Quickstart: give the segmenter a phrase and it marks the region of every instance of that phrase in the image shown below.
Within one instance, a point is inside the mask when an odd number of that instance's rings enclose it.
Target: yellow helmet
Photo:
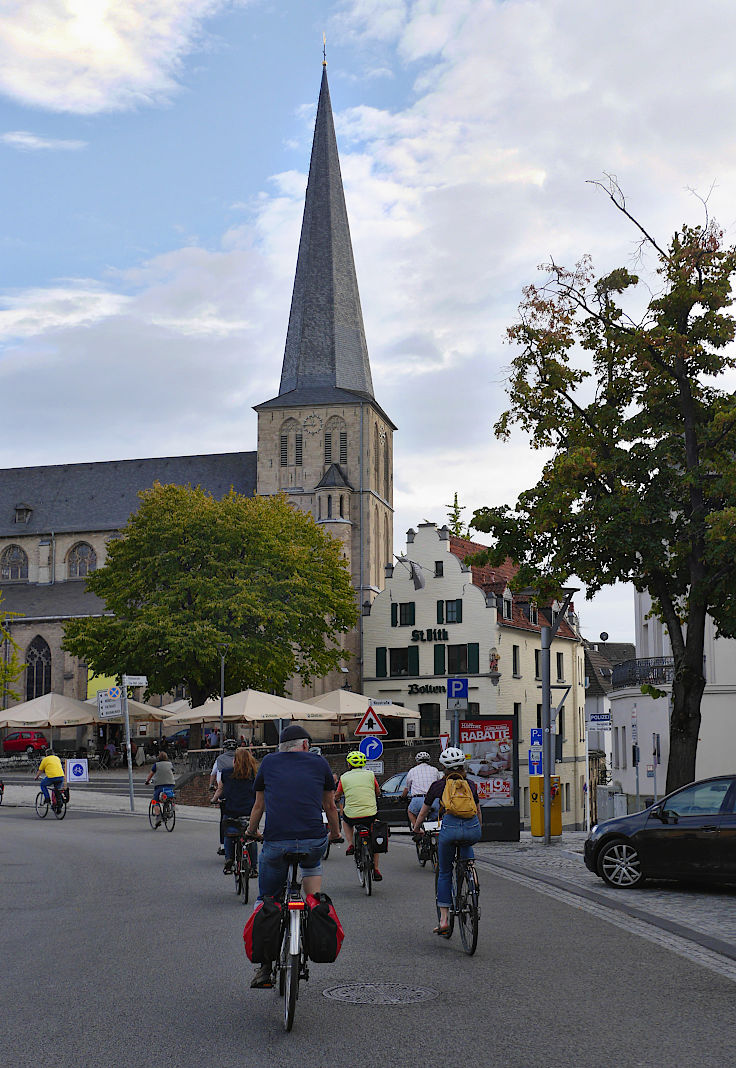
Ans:
[[[356,750],[348,753],[346,758],[349,765],[355,768],[365,767],[366,761],[366,756],[361,752]]]

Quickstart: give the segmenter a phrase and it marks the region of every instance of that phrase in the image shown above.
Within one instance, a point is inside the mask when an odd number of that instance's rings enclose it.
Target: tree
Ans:
[[[218,645],[227,643],[227,693],[250,687],[283,695],[288,679],[297,674],[306,682],[334,670],[347,655],[335,643],[356,623],[357,610],[348,568],[337,542],[321,530],[309,515],[291,507],[284,496],[246,498],[232,491],[219,501],[201,489],[158,484],[141,494],[141,506],[109,548],[107,563],[88,577],[87,587],[103,599],[110,615],[73,621],[66,625],[64,647],[87,662],[97,674],[141,673],[148,676],[148,693],[166,693],[185,681],[194,706],[219,693],[220,659]]]
[[[7,613],[2,610],[2,595],[0,591],[0,647],[2,647],[2,654],[0,654],[0,707],[4,707],[5,703],[4,698],[11,698],[18,701],[19,693],[11,688],[23,669],[23,665],[18,660],[18,647],[11,635],[10,630],[7,625],[9,619],[16,617],[19,613]]]
[[[461,513],[465,510],[465,506],[459,505],[457,490],[454,494],[453,503],[445,506],[448,508],[449,529],[451,534],[457,537],[464,538],[468,536],[469,530],[463,524]]]
[[[495,543],[483,560],[497,563],[508,555],[521,565],[515,584],[541,586],[549,596],[573,573],[588,585],[588,596],[617,581],[630,582],[653,597],[653,612],[668,628],[674,662],[667,791],[694,780],[701,700],[705,685],[703,662],[705,622],[709,613],[722,636],[736,636],[736,401],[718,378],[736,364],[732,291],[736,254],[707,215],[703,226],[683,226],[666,249],[659,245],[630,214],[615,181],[606,190],[614,203],[641,231],[643,249],[656,253],[660,292],[646,297],[643,316],[625,310],[641,301],[638,277],[624,267],[596,279],[587,256],[571,271],[550,263],[544,284],[525,288],[518,321],[507,332],[517,349],[508,386],[510,405],[494,429],[505,440],[515,422],[529,434],[533,447],[554,450],[537,484],[520,495],[515,507],[482,508],[474,514],[473,527],[494,534]]]

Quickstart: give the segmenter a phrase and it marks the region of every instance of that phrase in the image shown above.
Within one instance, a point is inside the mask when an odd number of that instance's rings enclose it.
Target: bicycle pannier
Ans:
[[[372,827],[372,837],[374,853],[386,853],[388,850],[388,842],[390,831],[387,823],[383,821],[374,820]]]
[[[266,897],[263,901],[258,903],[245,925],[243,934],[246,955],[250,961],[261,964],[274,961],[278,958],[279,948],[279,933],[282,908],[280,902],[271,897]]]
[[[462,776],[447,777],[441,800],[442,806],[447,813],[461,818],[468,819],[477,815],[477,807],[468,783]]]
[[[309,959],[316,963],[331,963],[335,961],[340,951],[344,936],[344,931],[331,900],[328,895],[320,893],[316,895],[307,895],[307,903],[306,946]]]

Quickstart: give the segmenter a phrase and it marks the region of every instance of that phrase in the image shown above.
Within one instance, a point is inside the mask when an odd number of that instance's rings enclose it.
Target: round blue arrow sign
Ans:
[[[383,752],[383,743],[379,738],[373,737],[365,737],[360,741],[359,750],[365,755],[367,760],[376,760],[380,758]]]

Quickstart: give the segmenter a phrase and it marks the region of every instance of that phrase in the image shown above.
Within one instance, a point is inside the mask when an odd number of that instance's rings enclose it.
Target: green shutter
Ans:
[[[462,599],[457,599],[456,604],[456,614],[458,623],[462,623],[462,610],[463,604]]]
[[[395,628],[398,624],[398,604],[392,601],[391,606],[391,626]]]
[[[437,600],[437,624],[444,624],[444,602],[441,600]]]
[[[468,664],[468,674],[479,674],[479,643],[469,643],[467,660]]]
[[[410,646],[408,649],[408,674],[415,677],[419,675],[419,648],[416,646]]]
[[[383,678],[387,677],[387,651],[386,647],[377,647],[376,652],[376,677]]]
[[[436,644],[434,647],[434,675],[444,675],[446,670],[445,667],[445,644]]]
[[[408,624],[414,627],[415,623],[415,602],[411,602],[409,605],[409,617]]]

